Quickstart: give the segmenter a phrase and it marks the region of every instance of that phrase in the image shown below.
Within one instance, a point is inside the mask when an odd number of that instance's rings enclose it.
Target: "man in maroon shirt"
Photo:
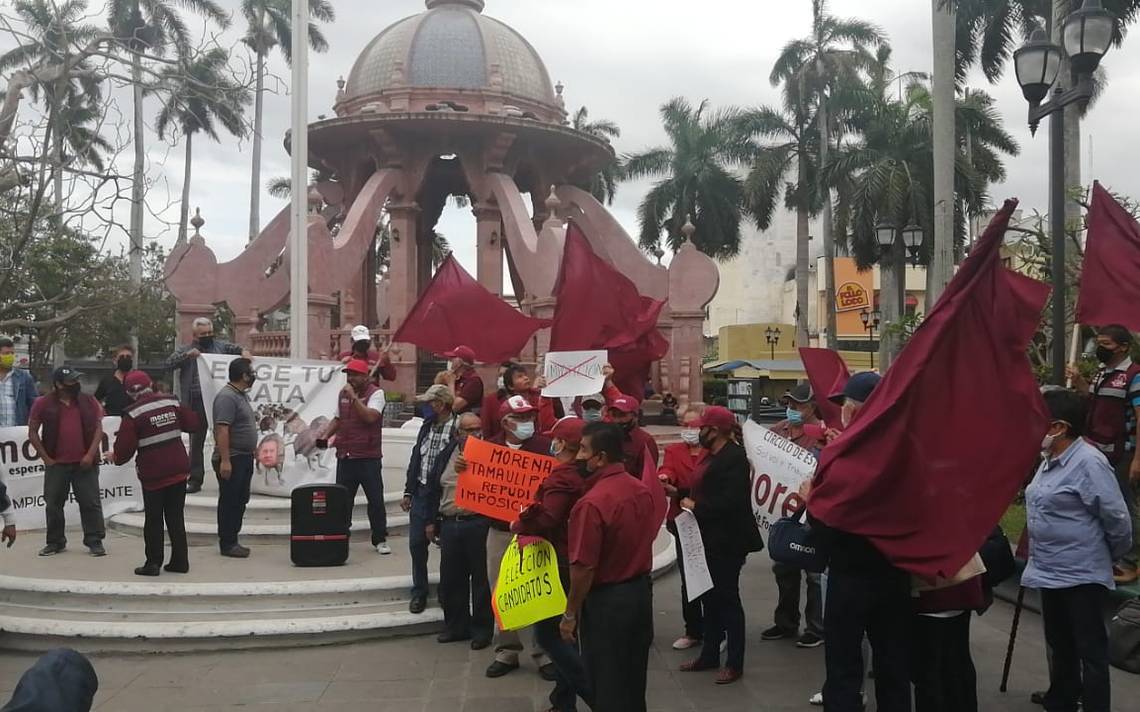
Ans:
[[[654,498],[640,478],[629,477],[623,464],[622,431],[613,424],[593,423],[585,427],[576,463],[585,478],[585,493],[571,511],[568,535],[568,556],[570,563],[570,586],[567,609],[560,627],[563,639],[571,642],[580,628],[585,666],[594,686],[594,712],[645,712],[648,656],[653,637],[652,589],[649,575],[652,567],[652,546],[658,530],[653,524]]]
[[[93,397],[81,392],[79,378],[82,374],[68,367],[59,367],[53,373],[53,391],[35,401],[30,411],[28,427],[29,440],[45,465],[44,489],[46,528],[46,546],[39,552],[39,556],[49,556],[62,552],[66,547],[64,507],[70,490],[78,503],[84,535],[84,544],[93,556],[106,556],[103,540],[105,533],[97,465],[102,437],[103,409]]]
[[[619,426],[623,432],[622,446],[623,458],[627,471],[636,477],[642,477],[644,454],[648,448],[655,469],[660,456],[657,444],[653,437],[638,425],[640,406],[636,399],[627,395],[622,395],[610,400],[607,409],[607,420]]]
[[[455,395],[453,410],[456,415],[480,408],[483,399],[484,385],[482,380],[473,367],[476,358],[473,350],[469,347],[461,345],[450,351],[440,354],[449,358],[448,383],[452,388]]]

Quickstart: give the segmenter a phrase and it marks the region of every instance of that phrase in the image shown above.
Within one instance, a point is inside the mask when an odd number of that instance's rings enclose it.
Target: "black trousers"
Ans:
[[[102,509],[98,466],[83,469],[80,464],[56,464],[45,467],[43,490],[45,502],[46,543],[50,546],[66,546],[64,507],[68,500],[69,492],[73,493],[79,509],[83,533],[83,544],[89,547],[101,543],[105,536],[105,527]]]
[[[595,587],[587,596],[580,621],[580,641],[587,674],[593,685],[595,704],[590,708],[595,712],[645,712],[648,657],[653,637],[652,583],[648,575],[622,583]]]
[[[1046,642],[1052,654],[1050,670],[1050,686],[1045,698],[1044,707],[1047,712],[1076,712],[1079,700],[1083,712],[1110,712],[1110,686],[1107,633],[1102,614],[1108,593],[1106,588],[1097,584],[1088,584],[1064,589],[1041,589],[1043,623]]]
[[[486,541],[489,522],[480,516],[459,520],[443,520],[439,536],[441,550],[439,596],[443,610],[446,630],[453,635],[468,636],[475,640],[490,641],[494,633],[494,621],[486,562]]]
[[[800,623],[801,579],[806,583],[806,598],[803,613],[805,630],[822,637],[824,633],[823,620],[821,578],[819,574],[804,571],[798,568],[777,562],[773,564],[773,571],[778,589],[778,600],[774,615],[774,624],[784,630],[791,632],[798,632]]]
[[[915,614],[911,620],[912,645],[911,652],[915,712],[978,712],[976,670],[970,653],[970,626],[973,613],[968,611],[951,618],[938,618]]]
[[[144,526],[144,534],[146,565],[161,566],[164,561],[164,523],[170,539],[171,547],[170,566],[177,569],[188,569],[188,560],[187,539],[184,520],[184,507],[186,495],[186,482],[179,483],[157,490],[143,492],[145,521]]]
[[[245,510],[250,497],[250,489],[254,468],[254,457],[250,455],[231,455],[232,472],[229,480],[222,480],[219,476],[219,494],[217,506],[219,544],[221,551],[226,551],[238,543],[238,536],[242,527]]]
[[[825,610],[825,647],[826,679],[823,690],[825,712],[860,712],[863,708],[861,692],[865,672],[862,647],[864,635],[869,638],[872,650],[877,712],[911,712],[911,703],[908,626],[911,622],[910,582],[906,573],[895,569],[866,573],[829,570]]]
[[[701,640],[704,636],[704,621],[702,599],[700,598],[690,602],[688,598],[687,586],[683,566],[678,566],[677,569],[680,575],[681,585],[682,613],[685,635],[693,640]],[[675,525],[671,520],[667,524],[667,528],[674,537],[677,561],[683,561],[683,554],[681,550],[680,542]]]
[[[739,593],[739,579],[745,556],[736,554],[725,555],[706,550],[706,559],[714,587],[701,597],[704,614],[705,630],[700,660],[707,664],[720,664],[720,643],[727,639],[725,667],[738,671],[743,671],[745,644],[745,615]]]
[[[200,487],[204,482],[205,471],[203,451],[206,440],[209,435],[208,421],[203,401],[200,395],[195,395],[191,397],[191,407],[198,418],[202,427],[199,432],[191,433],[190,442],[190,464],[189,483]]]
[[[387,540],[387,515],[384,499],[384,492],[382,476],[382,462],[380,458],[364,459],[345,458],[337,460],[336,483],[347,488],[349,495],[349,527],[351,532],[351,521],[354,501],[359,488],[363,488],[368,504],[368,515],[371,532],[371,541],[374,546]]]

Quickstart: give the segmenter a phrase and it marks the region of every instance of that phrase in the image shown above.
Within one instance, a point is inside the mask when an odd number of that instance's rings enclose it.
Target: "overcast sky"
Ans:
[[[657,108],[673,96],[742,106],[778,103],[778,93],[766,80],[775,57],[787,41],[807,34],[810,24],[810,1],[794,0],[487,0],[486,13],[514,27],[534,45],[545,61],[553,81],[563,81],[568,108],[589,107],[592,116],[615,120],[624,132],[615,145],[619,153],[637,151],[663,141]],[[1082,163],[1086,182],[1091,174],[1121,192],[1140,197],[1140,143],[1135,121],[1140,107],[1140,78],[1130,69],[1140,65],[1140,39],[1134,38],[1105,58],[1112,84],[1081,130],[1086,140]],[[207,225],[203,232],[221,260],[232,258],[245,242],[249,194],[249,143],[227,138],[219,145],[202,139],[195,142],[191,206],[200,206]],[[337,76],[346,75],[364,44],[392,22],[425,9],[422,0],[333,0],[338,21],[324,30],[332,46],[326,54],[311,54],[310,115],[331,114]],[[1046,208],[1047,130],[1032,140],[1025,125],[1026,106],[1011,71],[995,86],[976,75],[970,84],[992,93],[1010,131],[1022,146],[1021,156],[1008,162],[1009,182],[992,190],[994,201],[1018,195],[1027,211]],[[831,13],[841,16],[855,15],[878,24],[890,37],[897,71],[931,70],[931,12],[929,0],[831,0]],[[279,93],[267,95],[263,179],[289,175],[289,159],[281,143],[290,118],[286,86],[275,86]],[[474,218],[450,209],[440,226],[463,263],[473,271]],[[613,210],[632,235],[636,235],[635,209],[648,184],[622,185]],[[182,152],[163,148],[153,153],[153,161],[165,160],[164,172],[175,197],[181,185]],[[263,194],[262,221],[265,225],[285,204]],[[270,60],[271,71],[288,82],[289,70],[278,52]],[[223,6],[237,10],[239,0],[219,0]],[[175,234],[169,231],[161,241],[172,245]],[[177,206],[170,210],[169,220],[177,221]],[[158,105],[148,111],[149,122]]]

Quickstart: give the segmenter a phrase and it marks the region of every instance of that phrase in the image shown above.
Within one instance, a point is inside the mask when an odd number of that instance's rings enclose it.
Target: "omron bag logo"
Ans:
[[[791,550],[809,555],[814,555],[816,551],[815,547],[792,542],[788,545]]]
[[[853,282],[849,282],[841,285],[836,292],[836,308],[838,312],[843,312],[857,310],[870,307],[871,303],[867,289],[858,283]]]

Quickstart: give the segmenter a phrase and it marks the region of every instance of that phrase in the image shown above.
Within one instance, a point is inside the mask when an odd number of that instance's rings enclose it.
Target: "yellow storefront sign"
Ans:
[[[836,291],[836,312],[843,312],[859,310],[871,307],[871,300],[868,290],[862,285],[856,282],[846,282],[839,287]]]

